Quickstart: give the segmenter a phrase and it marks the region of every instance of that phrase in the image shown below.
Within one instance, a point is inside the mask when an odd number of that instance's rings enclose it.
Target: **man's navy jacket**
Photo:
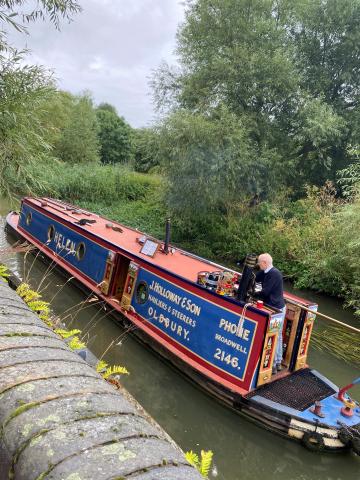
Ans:
[[[269,305],[279,309],[283,308],[285,304],[283,296],[283,279],[282,275],[280,271],[273,266],[266,274],[263,270],[259,271],[256,275],[256,282],[262,283],[262,290],[256,295],[265,303]]]

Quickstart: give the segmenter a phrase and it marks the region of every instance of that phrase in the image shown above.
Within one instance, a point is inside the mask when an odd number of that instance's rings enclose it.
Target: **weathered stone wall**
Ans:
[[[75,353],[25,305],[21,298],[0,279],[0,411],[1,433],[0,458],[0,478],[20,480],[118,480],[123,479],[150,480],[198,480],[202,478],[186,461],[182,453],[156,423],[150,420],[125,391],[119,391],[109,384]]]

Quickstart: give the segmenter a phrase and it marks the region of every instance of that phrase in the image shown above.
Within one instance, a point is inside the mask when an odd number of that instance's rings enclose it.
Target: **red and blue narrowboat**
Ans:
[[[341,389],[306,363],[312,329],[316,315],[317,305],[290,294],[285,294],[286,316],[282,331],[278,331],[282,313],[253,299],[248,292],[254,264],[252,256],[248,257],[242,274],[172,246],[169,241],[169,227],[164,241],[160,241],[140,232],[64,202],[48,198],[23,198],[20,213],[12,212],[7,216],[7,228],[28,242],[79,282],[81,286],[93,292],[111,307],[122,321],[133,324],[136,335],[169,360],[203,388],[232,408],[267,428],[284,436],[301,442],[311,450],[332,451],[350,449],[360,454],[360,405],[351,399],[347,391],[352,384]],[[271,373],[277,336],[282,334],[284,343],[283,370],[275,374]]]

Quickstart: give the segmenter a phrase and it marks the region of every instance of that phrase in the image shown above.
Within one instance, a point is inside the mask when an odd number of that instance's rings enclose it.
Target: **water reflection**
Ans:
[[[69,327],[82,329],[89,346],[96,356],[101,357],[106,351],[105,360],[112,364],[125,365],[132,375],[123,378],[123,384],[155,419],[184,450],[213,449],[219,480],[316,480],[359,480],[360,459],[349,454],[329,455],[317,455],[307,451],[300,445],[266,431],[219,404],[200,390],[148,349],[133,339],[127,330],[122,329],[110,316],[108,311],[98,308],[91,303],[85,302],[86,296],[63,278],[56,270],[49,272],[48,267],[32,255],[17,255],[7,256],[8,265],[23,278],[30,276],[33,288],[41,283],[44,299],[51,300],[55,313],[66,320]],[[312,350],[310,356],[311,364],[337,383],[343,386],[360,375],[360,371],[325,353]],[[323,312],[335,316],[346,315],[346,320],[356,323],[350,312],[343,310],[337,300],[311,294],[306,297],[314,298],[320,305]],[[0,249],[8,244],[0,225]],[[358,387],[352,391],[360,399],[360,391]],[[8,210],[0,202],[1,210]]]

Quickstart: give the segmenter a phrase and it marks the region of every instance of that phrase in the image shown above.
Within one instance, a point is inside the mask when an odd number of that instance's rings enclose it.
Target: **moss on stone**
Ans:
[[[7,425],[10,421],[24,412],[39,405],[41,403],[37,402],[29,402],[31,403],[26,403],[20,406],[10,414],[10,415],[5,422],[4,425]]]

